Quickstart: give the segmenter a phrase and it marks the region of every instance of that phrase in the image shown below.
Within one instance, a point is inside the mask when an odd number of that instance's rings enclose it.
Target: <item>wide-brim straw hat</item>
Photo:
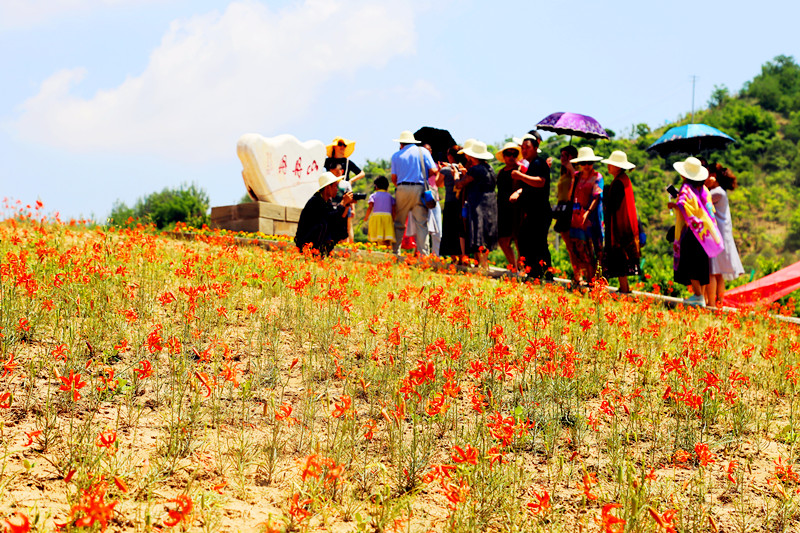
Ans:
[[[612,152],[608,158],[601,161],[603,163],[621,168],[625,170],[629,170],[635,168],[635,165],[628,161],[626,153],[622,151],[618,150]]]
[[[331,143],[326,146],[326,151],[327,157],[333,157],[334,149],[340,142],[344,142],[346,146],[345,147],[344,157],[349,158],[352,154],[354,150],[356,142],[342,137],[335,137]]]
[[[691,181],[703,182],[708,178],[709,172],[702,164],[699,159],[692,157],[688,157],[685,161],[677,162],[673,164],[674,169],[683,177]]]
[[[421,141],[416,140],[412,132],[407,130],[400,133],[399,139],[394,139],[394,141],[403,144],[419,144]]]
[[[579,148],[578,153],[578,157],[570,160],[571,163],[576,163],[597,162],[602,160],[602,156],[596,156],[593,151],[591,147],[586,146]]]
[[[517,151],[517,155],[516,159],[519,160],[522,158],[521,152],[521,148],[518,143],[512,142],[506,142],[502,148],[494,154],[499,161],[504,161],[504,157],[503,153],[507,150],[512,150],[512,149]]]
[[[464,149],[463,152],[466,155],[472,157],[476,159],[485,160],[489,160],[494,159],[495,156],[490,152],[488,151],[487,146],[484,142],[475,140],[469,147]]]
[[[317,191],[319,191],[331,184],[339,181],[343,179],[343,176],[336,177],[333,173],[329,172],[325,172],[319,176],[318,181],[319,186]]]
[[[471,147],[476,140],[477,139],[469,138],[464,141],[462,146],[460,150],[457,152],[460,154],[464,154],[466,149]]]

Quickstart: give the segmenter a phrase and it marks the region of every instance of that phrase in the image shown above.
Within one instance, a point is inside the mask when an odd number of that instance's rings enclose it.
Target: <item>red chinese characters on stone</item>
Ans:
[[[287,157],[288,156],[284,155],[281,160],[278,170],[278,174],[281,175],[286,175],[287,171]]]
[[[302,165],[302,158],[298,156],[297,162],[296,160],[295,168],[293,172],[298,179],[300,179],[303,170]]]
[[[317,163],[315,159],[308,167],[306,173],[308,175],[309,175],[313,172],[317,171],[319,168]]]

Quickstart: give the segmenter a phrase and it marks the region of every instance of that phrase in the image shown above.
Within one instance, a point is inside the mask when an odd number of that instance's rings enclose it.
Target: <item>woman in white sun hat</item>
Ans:
[[[509,198],[518,187],[517,181],[512,176],[513,171],[519,169],[519,162],[522,158],[520,145],[512,141],[506,143],[495,155],[498,160],[504,164],[497,174],[498,235],[498,242],[505,256],[510,269],[517,270],[518,266],[512,242],[516,237],[517,230],[514,212],[515,207]]]
[[[684,304],[705,307],[703,286],[709,284],[709,258],[717,256],[724,248],[723,241],[714,217],[714,210],[710,194],[704,183],[708,176],[708,171],[696,157],[688,157],[685,161],[677,162],[672,165],[684,180],[675,201],[668,204],[676,213],[675,240],[673,244],[674,260],[674,278],[677,282],[691,287],[693,295],[684,300]]]
[[[465,221],[466,232],[465,241],[465,251],[469,254],[474,254],[482,268],[488,268],[488,252],[497,247],[498,237],[497,217],[496,174],[488,162],[496,157],[488,151],[486,144],[480,141],[474,141],[468,148],[464,148],[463,152],[469,163],[466,174],[459,182],[464,192],[465,205],[463,210]]]
[[[602,186],[598,180],[601,175],[594,168],[594,164],[603,158],[595,155],[591,147],[581,147],[578,151],[578,157],[571,159],[571,163],[579,167],[573,188],[573,206],[570,230],[570,238],[567,244],[573,268],[573,283],[577,286],[585,282],[592,283],[596,275],[597,261],[597,250],[594,237],[595,231],[594,225],[599,223],[598,211],[602,208],[601,198]]]
[[[600,161],[608,165],[608,172],[614,179],[608,187],[604,198],[605,216],[605,243],[602,261],[604,278],[619,278],[619,293],[631,293],[627,277],[639,274],[641,252],[639,238],[638,221],[632,185],[627,173],[636,166],[629,162],[624,151],[614,151],[608,158]]]

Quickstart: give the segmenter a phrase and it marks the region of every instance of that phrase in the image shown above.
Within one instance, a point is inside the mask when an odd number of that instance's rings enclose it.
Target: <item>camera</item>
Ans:
[[[367,198],[367,194],[365,193],[353,193],[353,199],[354,201],[363,200]]]

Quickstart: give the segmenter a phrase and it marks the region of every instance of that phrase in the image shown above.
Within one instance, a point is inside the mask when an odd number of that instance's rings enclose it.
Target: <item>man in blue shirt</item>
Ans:
[[[425,180],[432,176],[435,180],[437,172],[437,167],[430,153],[421,147],[410,131],[403,131],[395,142],[400,142],[400,150],[394,153],[391,159],[391,178],[396,187],[396,215],[394,221],[396,239],[393,246],[394,253],[398,253],[405,230],[406,222],[409,212],[411,213],[411,228],[416,238],[416,251],[421,255],[428,255],[429,251],[428,242],[428,210],[422,203],[421,197],[425,187]]]

